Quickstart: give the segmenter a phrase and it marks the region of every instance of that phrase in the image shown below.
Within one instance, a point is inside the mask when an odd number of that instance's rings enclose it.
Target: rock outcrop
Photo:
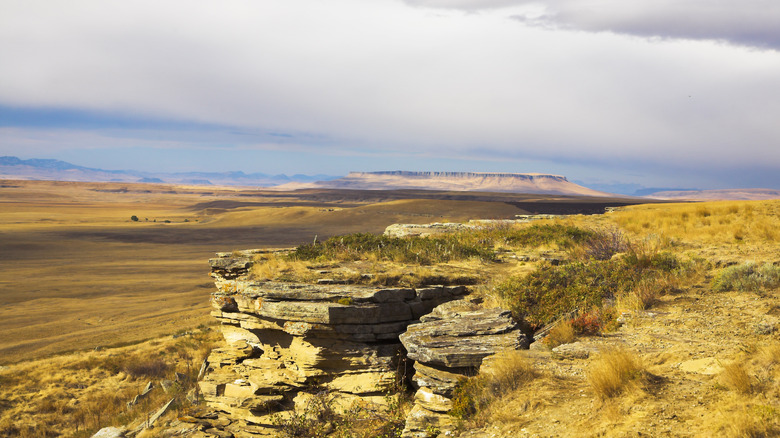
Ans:
[[[203,397],[213,409],[225,413],[229,423],[224,430],[240,429],[245,436],[273,434],[274,422],[294,411],[304,409],[312,393],[327,391],[337,403],[349,404],[358,398],[371,402],[381,402],[387,387],[394,382],[404,353],[399,337],[412,324],[441,304],[462,297],[467,291],[464,286],[434,286],[419,288],[393,288],[340,285],[319,285],[253,281],[249,276],[256,250],[221,254],[210,262],[217,289],[211,296],[213,315],[220,323],[226,346],[212,350],[204,376],[199,384]],[[490,328],[482,327],[479,332],[490,332]]]
[[[478,309],[474,304],[464,300],[457,300],[438,306],[428,315],[423,316],[418,324],[410,325],[400,339],[407,351],[408,358],[415,360],[413,381],[417,391],[414,398],[415,403],[406,423],[403,437],[427,438],[432,430],[437,430],[447,435],[454,431],[455,425],[451,416],[447,415],[453,406],[452,397],[458,383],[469,376],[476,374],[485,358],[507,349],[528,349],[530,339],[521,332],[516,322],[512,320],[509,311],[501,309]]]

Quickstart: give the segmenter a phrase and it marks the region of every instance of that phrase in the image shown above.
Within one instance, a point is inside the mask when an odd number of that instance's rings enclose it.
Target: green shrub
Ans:
[[[454,260],[467,259],[472,257],[487,260],[492,260],[496,257],[493,251],[482,245],[462,241],[458,234],[447,235],[439,237],[423,237],[401,238],[365,233],[356,233],[348,235],[331,237],[324,242],[300,245],[288,256],[293,260],[358,260],[373,257],[382,260],[386,260],[404,263],[414,263],[423,265]]]
[[[322,242],[300,245],[288,256],[294,260],[355,260],[373,258],[404,263],[428,264],[475,258],[487,261],[495,260],[494,250],[497,246],[522,247],[539,247],[545,245],[555,245],[563,249],[571,248],[589,242],[606,242],[612,238],[593,231],[568,225],[554,224],[535,224],[525,227],[498,225],[437,236],[400,238],[366,233],[358,233],[333,237]]]
[[[601,308],[605,302],[631,290],[644,279],[655,278],[676,269],[679,265],[676,258],[668,253],[657,253],[649,255],[631,253],[608,260],[591,260],[587,262],[578,261],[559,266],[544,264],[526,276],[513,276],[496,286],[495,292],[508,303],[515,317],[524,320],[533,328],[538,328],[552,322],[562,315],[577,310],[585,311],[588,309]]]
[[[569,225],[555,224],[534,224],[527,227],[492,227],[479,230],[474,233],[475,237],[495,243],[501,242],[507,245],[518,247],[537,247],[554,244],[563,249],[569,248],[575,245],[584,243],[596,236],[596,232]]]
[[[719,272],[713,280],[712,285],[713,290],[720,291],[755,291],[763,289],[772,289],[780,286],[780,267],[767,263],[759,265],[753,262],[746,262],[741,264],[728,267]]]
[[[612,229],[596,232],[578,245],[582,248],[581,253],[586,259],[605,260],[612,258],[615,254],[623,252],[629,249],[628,242],[622,232],[616,228]]]

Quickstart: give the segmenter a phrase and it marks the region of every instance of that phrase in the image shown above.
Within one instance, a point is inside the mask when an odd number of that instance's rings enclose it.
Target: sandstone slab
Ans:
[[[408,353],[408,357],[419,362],[453,368],[478,368],[483,358],[502,350],[527,348],[529,344],[527,337],[520,331],[518,325],[511,319],[510,312],[502,309],[490,309],[465,313],[456,318],[448,320],[438,320],[410,325],[406,333],[401,335],[400,339]]]

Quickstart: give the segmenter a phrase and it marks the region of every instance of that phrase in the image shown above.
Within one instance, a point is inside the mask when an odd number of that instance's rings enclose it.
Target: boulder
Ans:
[[[585,359],[598,352],[598,349],[593,345],[580,342],[575,342],[573,343],[563,344],[553,348],[552,351],[552,357],[559,359]]]
[[[219,258],[210,259],[209,261],[212,270],[212,274],[227,279],[233,279],[247,274],[248,271],[254,263],[250,257],[217,257]]]
[[[421,387],[416,391],[414,398],[415,403],[423,408],[434,412],[447,413],[452,409],[453,403],[450,398],[437,394],[427,387]]]
[[[405,427],[402,433],[402,438],[430,438],[432,430],[436,430],[444,436],[452,436],[456,429],[455,419],[449,415],[428,410],[416,403],[407,417]]]
[[[126,438],[128,430],[124,427],[104,427],[94,434],[91,438]]]
[[[469,375],[469,369],[452,369],[440,368],[423,364],[417,361],[414,365],[415,372],[412,379],[414,384],[417,388],[426,387],[434,393],[448,397],[451,397],[456,386]]]

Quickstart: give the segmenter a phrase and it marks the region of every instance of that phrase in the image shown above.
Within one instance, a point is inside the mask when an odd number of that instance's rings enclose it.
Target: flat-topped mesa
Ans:
[[[205,400],[213,407],[243,421],[270,427],[272,422],[269,412],[289,411],[308,401],[305,393],[313,388],[328,391],[349,401],[357,397],[370,401],[380,401],[385,389],[394,381],[403,352],[399,337],[407,328],[440,304],[460,298],[468,292],[465,286],[432,286],[416,288],[377,287],[350,285],[319,285],[252,280],[250,273],[258,250],[218,254],[210,262],[217,289],[211,296],[212,314],[219,322],[227,347],[215,349],[208,359],[207,373],[200,384]]]
[[[382,171],[380,172],[351,172],[346,176],[338,179],[314,183],[310,187],[337,189],[368,190],[422,190],[455,191],[498,192],[576,196],[614,196],[609,194],[592,190],[568,181],[565,176],[540,173],[505,173],[473,172],[438,172]]]
[[[357,172],[353,171],[348,173],[347,178],[354,177],[352,178],[376,176],[396,176],[408,178],[513,178],[530,181],[537,179],[549,179],[564,182],[568,182],[565,176],[539,173],[507,173],[485,172],[459,172],[437,171],[387,171],[365,172]]]

